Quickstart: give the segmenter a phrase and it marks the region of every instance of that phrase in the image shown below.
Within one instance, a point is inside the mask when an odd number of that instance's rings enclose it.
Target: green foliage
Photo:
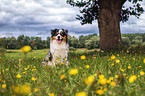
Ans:
[[[82,0],[80,1],[76,0],[78,1],[72,0],[67,0],[67,3],[74,7],[75,6],[81,8],[80,12],[81,14],[82,15],[77,15],[76,19],[81,20],[81,24],[83,25],[84,24],[92,24],[93,21],[98,19],[99,17],[99,13],[102,7],[101,5],[100,7],[101,1],[102,0],[86,0],[88,1]],[[141,0],[128,0],[131,3],[132,3],[132,6],[128,8],[125,8],[125,6],[121,7],[123,8],[120,7],[121,11],[120,16],[120,21],[124,22],[128,21],[129,17],[130,16],[132,15],[138,18],[139,18],[139,17],[144,11],[142,6],[141,8],[141,3],[140,5],[138,1],[143,1]],[[119,6],[122,6],[127,0],[126,0],[121,0],[117,2],[121,2]],[[108,5],[106,4],[111,4],[107,2],[111,2],[113,3],[112,0],[108,1],[102,1],[107,3],[104,4]],[[114,2],[116,3],[111,5],[115,5],[118,3]],[[109,8],[108,9],[109,11]]]
[[[123,45],[124,45],[128,47],[130,46],[131,42],[128,37],[122,37],[122,41]]]

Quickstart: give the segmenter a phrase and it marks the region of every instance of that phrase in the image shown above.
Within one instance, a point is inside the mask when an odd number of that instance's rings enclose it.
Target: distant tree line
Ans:
[[[19,49],[24,46],[27,45],[31,46],[33,50],[34,48],[35,50],[39,49],[50,48],[50,37],[47,37],[47,40],[42,40],[42,38],[40,37],[32,37],[21,35],[18,38],[12,37],[5,38],[7,37],[0,38],[0,46],[5,48],[8,49]],[[91,34],[93,35],[84,36],[82,35],[78,38],[77,38],[73,36],[73,37],[69,35],[68,37],[68,41],[69,45],[72,50],[76,48],[85,48],[90,49],[99,48],[100,46],[100,37],[95,34]],[[145,46],[145,34],[141,34],[137,33],[139,34],[122,34],[122,43],[123,45],[128,47],[131,46]]]

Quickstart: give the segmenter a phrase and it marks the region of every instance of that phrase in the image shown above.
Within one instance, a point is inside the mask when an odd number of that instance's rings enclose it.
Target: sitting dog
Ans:
[[[43,61],[42,63],[44,63],[45,65],[49,64],[47,65],[51,65],[55,66],[57,64],[64,64],[68,65],[68,60],[67,60],[69,48],[67,36],[68,36],[68,30],[60,29],[54,29],[56,30],[51,30],[51,34],[50,45],[50,49],[47,55]]]

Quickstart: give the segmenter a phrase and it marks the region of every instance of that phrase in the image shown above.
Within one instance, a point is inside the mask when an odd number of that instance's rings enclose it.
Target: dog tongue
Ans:
[[[62,40],[57,40],[58,43],[62,42],[60,41]]]

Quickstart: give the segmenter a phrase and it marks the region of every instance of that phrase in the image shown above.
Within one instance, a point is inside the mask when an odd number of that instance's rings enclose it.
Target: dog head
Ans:
[[[68,30],[60,29],[54,29],[56,30],[51,30],[51,36],[52,40],[56,40],[58,42],[56,43],[67,42],[67,40]]]

